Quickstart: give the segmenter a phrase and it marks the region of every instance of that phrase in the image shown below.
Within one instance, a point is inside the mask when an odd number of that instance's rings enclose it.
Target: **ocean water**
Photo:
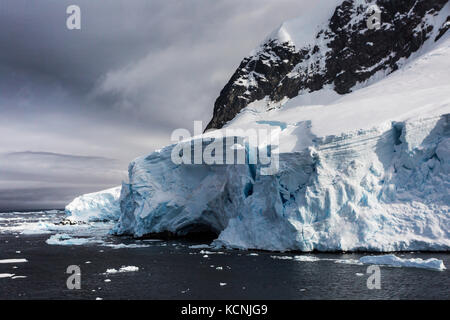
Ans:
[[[161,241],[143,241],[126,238],[119,238],[108,235],[109,224],[97,224],[81,226],[58,226],[53,224],[62,218],[61,212],[41,212],[37,213],[16,213],[0,214],[0,274],[9,276],[0,277],[0,299],[208,299],[412,299],[450,299],[450,270],[440,271],[412,268],[380,267],[380,289],[368,289],[367,282],[370,275],[367,271],[368,266],[357,264],[357,259],[369,253],[317,253],[311,254],[232,250],[203,248],[197,247],[203,243],[185,240]],[[450,267],[450,253],[396,253],[400,258],[437,258],[443,260],[446,266]],[[70,265],[80,266],[80,289],[68,289],[66,282],[71,274],[65,273]],[[108,269],[119,269],[124,266],[139,267],[138,271],[107,273]],[[6,259],[26,259],[26,262],[1,263]]]

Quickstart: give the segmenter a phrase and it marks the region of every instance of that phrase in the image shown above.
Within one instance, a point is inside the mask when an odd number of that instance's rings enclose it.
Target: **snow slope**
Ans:
[[[317,34],[326,24],[338,5],[342,3],[342,0],[329,0],[325,1],[318,1],[312,6],[306,6],[306,7],[301,16],[284,22],[265,39],[263,43],[268,41],[274,39],[281,43],[289,42],[297,48],[301,48],[308,45],[315,43]],[[256,50],[250,54],[251,55],[255,54]]]
[[[262,175],[260,165],[205,165],[174,164],[171,159],[172,145],[135,160],[129,165],[129,182],[122,185],[120,201],[117,196],[109,202],[107,211],[121,210],[120,218],[113,231],[116,235],[127,234],[138,236],[166,233],[180,235],[196,232],[215,232],[218,236],[214,243],[219,246],[273,250],[330,251],[340,250],[355,251],[450,250],[450,73],[450,40],[447,33],[436,42],[432,36],[424,45],[422,50],[403,63],[403,67],[389,75],[379,74],[370,82],[348,94],[339,95],[328,87],[285,100],[267,111],[268,101],[264,99],[251,103],[222,129],[203,135],[208,136],[231,129],[243,129],[278,128],[279,146],[272,151],[279,156],[279,171],[272,175]],[[83,196],[68,207],[70,212],[93,214],[105,198],[105,194]],[[247,151],[251,146],[249,141],[245,146]],[[203,137],[194,137],[196,142]]]

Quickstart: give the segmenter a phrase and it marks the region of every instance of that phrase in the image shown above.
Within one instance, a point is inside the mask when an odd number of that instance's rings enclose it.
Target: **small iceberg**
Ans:
[[[361,257],[359,261],[364,264],[369,264],[384,265],[396,267],[407,267],[422,268],[442,271],[446,269],[443,261],[435,258],[431,258],[426,260],[419,258],[403,259],[391,254],[389,255],[367,256]]]

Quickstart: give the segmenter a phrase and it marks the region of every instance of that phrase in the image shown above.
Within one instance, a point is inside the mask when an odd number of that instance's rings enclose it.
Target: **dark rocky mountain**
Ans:
[[[437,16],[449,0],[380,0],[363,3],[357,0],[344,0],[335,10],[327,25],[317,33],[315,43],[299,48],[290,42],[281,42],[276,38],[270,38],[257,50],[255,54],[245,58],[221,92],[215,103],[213,117],[206,129],[217,129],[222,127],[250,103],[268,97],[268,102],[278,102],[284,99],[298,96],[300,92],[313,92],[330,85],[338,94],[350,93],[357,83],[362,85],[378,72],[384,76],[397,70],[407,58],[420,49],[424,43],[433,36],[436,42],[450,27],[449,16],[444,24],[435,27],[432,19]],[[373,14],[371,7],[375,3],[381,11],[381,24],[379,28],[368,28],[367,21]]]

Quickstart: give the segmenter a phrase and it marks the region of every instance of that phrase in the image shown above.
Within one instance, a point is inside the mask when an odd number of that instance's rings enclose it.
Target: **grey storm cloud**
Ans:
[[[205,126],[212,115],[214,101],[242,59],[283,21],[299,15],[306,6],[312,6],[315,2],[304,0],[192,0],[187,1],[163,0],[58,0],[1,0],[0,5],[0,208],[22,206],[24,194],[36,204],[41,199],[41,204],[61,205],[80,193],[120,184],[129,161],[170,143],[170,133],[178,127],[192,130],[193,120],[202,120]],[[81,30],[67,30],[66,25],[66,8],[74,3],[81,8]]]

